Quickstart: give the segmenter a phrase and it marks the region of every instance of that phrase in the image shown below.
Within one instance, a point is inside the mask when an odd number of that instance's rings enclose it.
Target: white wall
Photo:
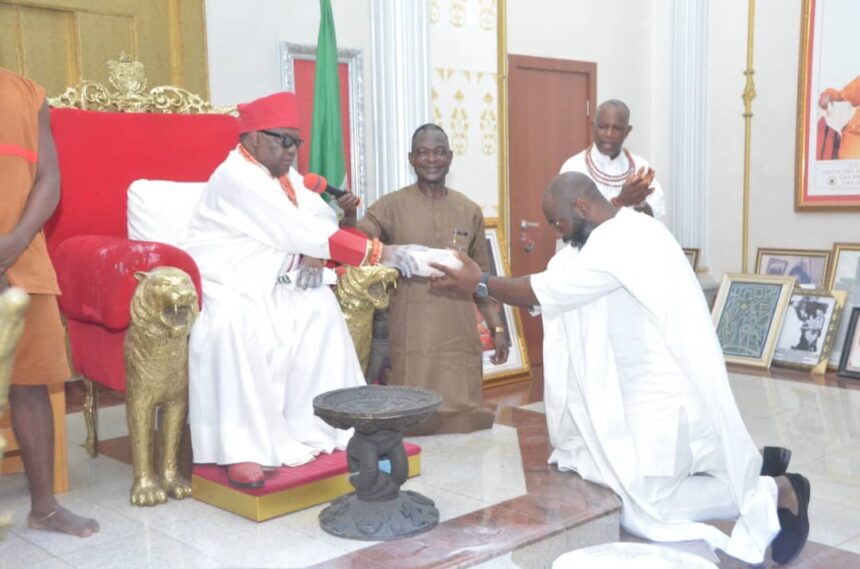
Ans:
[[[206,0],[206,15],[210,92],[213,103],[220,105],[232,105],[272,93],[280,90],[280,67],[278,46],[281,41],[310,45],[316,45],[319,23],[319,3],[311,0]],[[365,65],[365,98],[369,98],[368,89],[371,77],[367,70],[371,44],[370,37],[369,0],[332,0],[338,48],[362,49]]]
[[[834,241],[860,241],[860,216],[856,213],[794,213],[795,160],[798,65],[802,0],[759,0],[756,4],[754,50],[755,87],[757,96],[753,101],[751,168],[750,249],[749,257],[750,271],[754,268],[757,247],[777,247],[829,249]],[[743,106],[740,96],[743,90],[746,49],[747,0],[721,0],[711,3],[709,59],[709,107],[710,157],[707,259],[712,275],[718,278],[725,272],[741,271],[741,244],[743,160]]]

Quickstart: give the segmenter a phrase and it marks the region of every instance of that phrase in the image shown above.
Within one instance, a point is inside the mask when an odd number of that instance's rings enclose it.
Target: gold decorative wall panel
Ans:
[[[123,51],[147,65],[149,82],[154,85],[174,85],[208,97],[204,0],[0,0],[0,65],[32,78],[44,86],[49,94],[54,95],[84,79],[107,83],[105,62]]]
[[[494,0],[430,0],[431,59],[434,65],[431,77],[433,120],[447,131],[455,157],[447,183],[453,188],[463,192],[482,207],[485,217],[497,217],[499,213],[501,187],[499,150],[502,146],[498,136],[501,130],[499,78],[498,74],[499,56],[498,31],[505,3]]]

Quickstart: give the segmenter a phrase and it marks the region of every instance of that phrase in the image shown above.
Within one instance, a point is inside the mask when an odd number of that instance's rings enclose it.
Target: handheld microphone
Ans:
[[[341,189],[330,186],[326,178],[314,173],[309,173],[304,176],[303,181],[304,187],[315,193],[320,194],[324,192],[337,199],[349,193]]]

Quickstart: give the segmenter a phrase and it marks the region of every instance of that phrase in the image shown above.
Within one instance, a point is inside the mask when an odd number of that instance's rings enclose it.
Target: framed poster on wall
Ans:
[[[365,148],[365,132],[362,51],[355,49],[338,49],[338,72],[340,83],[341,114],[347,178],[346,185],[354,193],[362,198],[363,203],[367,203],[367,178]],[[316,46],[280,42],[281,90],[295,93],[299,103],[299,114],[300,130],[308,141],[299,150],[297,167],[301,173],[308,173],[308,167],[312,123],[316,60]],[[334,186],[341,182],[328,180]]]
[[[795,211],[835,211],[860,210],[860,60],[856,56],[860,51],[860,36],[857,32],[858,8],[856,0],[803,0],[798,86],[795,201]]]

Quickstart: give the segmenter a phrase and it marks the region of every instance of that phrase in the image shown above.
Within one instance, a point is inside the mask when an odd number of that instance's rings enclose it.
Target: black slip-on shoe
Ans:
[[[785,475],[791,458],[791,450],[781,447],[764,446],[762,454],[763,460],[760,475],[774,477]]]
[[[797,496],[798,504],[798,514],[794,515],[787,508],[778,508],[778,516],[780,524],[780,531],[771,544],[771,556],[775,563],[786,564],[794,560],[801,552],[807,541],[809,530],[808,508],[811,496],[811,486],[809,480],[799,474],[793,473],[785,475],[789,480]]]

